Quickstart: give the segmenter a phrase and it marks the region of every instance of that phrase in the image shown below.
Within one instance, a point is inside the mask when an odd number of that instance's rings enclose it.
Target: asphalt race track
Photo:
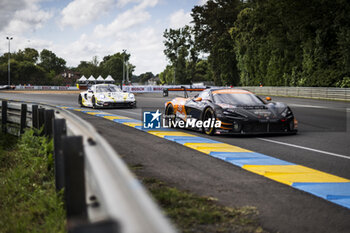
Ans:
[[[247,171],[224,161],[212,157],[198,151],[127,126],[109,120],[79,112],[72,111],[93,124],[129,165],[142,165],[141,173],[145,176],[157,178],[181,189],[190,191],[205,196],[211,196],[217,198],[220,203],[229,206],[256,206],[260,214],[260,221],[264,228],[273,232],[350,232],[350,209],[341,206],[304,192]],[[209,137],[197,132],[186,130],[178,130],[183,132],[236,146],[276,158],[288,162],[304,166],[350,180],[350,103],[345,102],[292,98],[273,97],[273,101],[280,101],[289,104],[299,122],[299,134],[290,136],[219,136]],[[172,97],[164,98],[159,94],[141,94],[136,96],[138,105],[136,109],[105,109],[101,111],[140,120],[142,117],[142,110],[156,110],[164,107],[164,103]],[[4,98],[39,102],[79,108],[77,101],[77,94],[27,94],[0,92],[0,98]]]

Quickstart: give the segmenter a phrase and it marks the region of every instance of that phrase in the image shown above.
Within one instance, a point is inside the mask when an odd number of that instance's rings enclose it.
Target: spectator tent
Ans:
[[[99,84],[104,83],[104,81],[105,81],[101,75],[96,79],[96,83]]]
[[[112,75],[108,75],[106,79],[105,78],[105,83],[114,84],[115,82],[115,80],[110,76]]]
[[[89,84],[95,84],[96,82],[96,80],[92,75],[87,79]]]

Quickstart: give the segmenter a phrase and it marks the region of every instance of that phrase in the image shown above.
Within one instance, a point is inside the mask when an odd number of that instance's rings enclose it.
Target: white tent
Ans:
[[[105,80],[105,83],[113,83],[116,81],[110,76],[112,75],[108,75]]]
[[[85,83],[87,80],[85,76],[83,75],[82,77],[78,79],[78,82],[81,83]]]
[[[95,83],[96,81],[96,80],[92,75],[87,79],[89,83]]]
[[[96,79],[97,83],[103,83],[105,81],[101,75]]]

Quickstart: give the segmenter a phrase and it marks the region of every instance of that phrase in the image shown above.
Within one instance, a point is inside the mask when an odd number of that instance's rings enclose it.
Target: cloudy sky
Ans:
[[[177,28],[182,27],[191,21],[190,11],[194,6],[203,4],[206,0],[69,0],[0,0],[0,55],[8,51],[8,42],[5,37],[10,36],[14,38],[11,42],[11,51],[15,51],[29,47],[36,49],[40,52],[43,48],[49,49],[67,61],[67,66],[77,66],[81,60],[90,61],[95,54],[101,60],[106,55],[113,54],[126,49],[131,55],[131,63],[136,65],[135,74],[151,71],[156,74],[162,71],[168,63],[163,53],[163,33],[166,28]]]

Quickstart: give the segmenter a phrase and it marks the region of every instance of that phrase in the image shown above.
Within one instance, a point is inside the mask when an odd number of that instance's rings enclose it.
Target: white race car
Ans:
[[[130,108],[136,107],[136,100],[134,94],[122,91],[118,86],[111,84],[97,84],[91,86],[88,90],[79,94],[78,103],[83,107],[103,108],[103,107],[107,108],[118,107],[132,107]]]

